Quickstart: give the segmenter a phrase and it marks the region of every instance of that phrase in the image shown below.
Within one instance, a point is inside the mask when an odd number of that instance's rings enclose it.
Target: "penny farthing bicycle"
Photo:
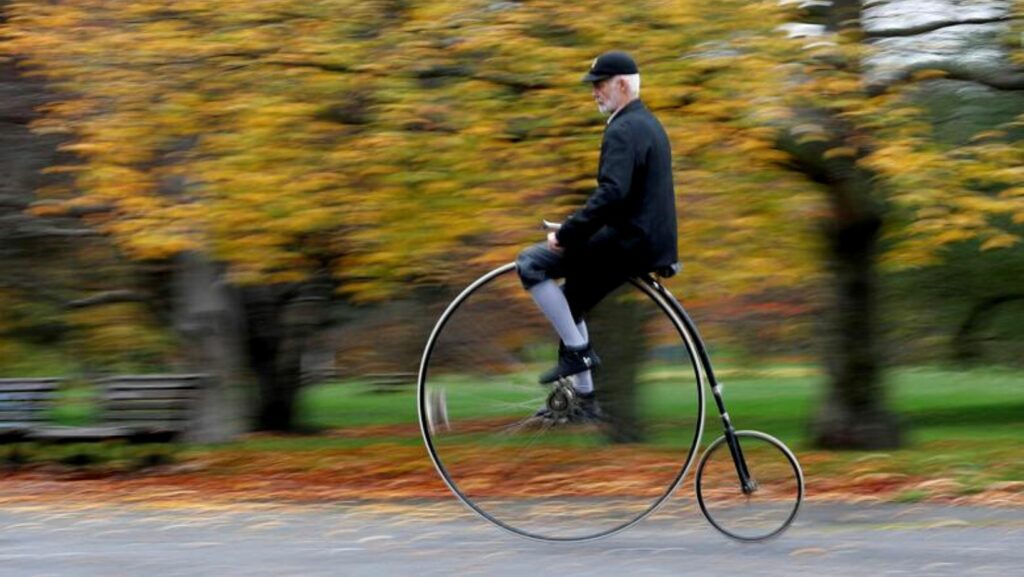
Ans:
[[[632,526],[655,511],[683,481],[700,447],[705,415],[705,386],[712,392],[725,433],[707,445],[697,465],[694,485],[700,511],[717,530],[740,541],[761,541],[781,534],[795,519],[804,494],[803,474],[795,456],[780,440],[759,431],[735,430],[726,409],[721,384],[717,381],[704,343],[683,307],[661,282],[676,273],[676,266],[636,277],[604,300],[588,315],[590,338],[604,362],[592,375],[607,421],[577,425],[572,418],[577,401],[570,377],[548,386],[537,385],[537,376],[556,361],[557,336],[521,285],[513,262],[485,274],[460,293],[440,316],[426,344],[418,376],[419,421],[428,452],[445,483],[463,503],[485,519],[519,536],[546,541],[583,541],[607,536]],[[548,410],[543,417],[534,415],[545,406]]]

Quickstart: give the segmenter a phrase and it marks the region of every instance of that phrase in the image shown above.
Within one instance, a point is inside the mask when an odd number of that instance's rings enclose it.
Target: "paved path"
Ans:
[[[781,538],[765,544],[747,545],[732,542],[713,531],[687,502],[676,499],[652,518],[619,535],[590,543],[553,545],[528,541],[495,529],[453,501],[415,507],[370,503],[325,506],[276,506],[133,508],[99,505],[92,507],[17,506],[0,510],[0,576],[5,577],[338,577],[408,575],[417,577],[485,575],[527,577],[559,576],[728,575],[929,576],[1017,576],[1024,565],[1024,510],[926,506],[807,504],[795,526]]]

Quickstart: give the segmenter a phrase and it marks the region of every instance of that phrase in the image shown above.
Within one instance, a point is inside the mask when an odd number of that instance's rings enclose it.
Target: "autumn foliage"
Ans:
[[[90,220],[138,260],[160,258],[185,250],[200,250],[228,263],[237,281],[298,280],[326,267],[357,297],[378,298],[405,280],[434,281],[506,259],[535,236],[538,219],[563,216],[591,190],[602,123],[579,77],[597,53],[616,46],[634,53],[643,71],[643,98],[665,124],[673,143],[681,222],[680,253],[689,265],[687,284],[693,291],[739,291],[800,282],[816,275],[813,222],[834,209],[822,203],[816,183],[791,167],[776,145],[780,130],[804,140],[828,140],[828,126],[791,124],[791,110],[813,104],[849,122],[858,137],[827,154],[849,155],[877,174],[887,199],[904,214],[890,235],[903,243],[893,255],[906,265],[928,262],[941,244],[980,237],[985,248],[1002,248],[1019,242],[1012,225],[1024,222],[1019,146],[995,130],[960,148],[934,142],[928,123],[897,88],[868,94],[857,62],[864,49],[858,38],[789,39],[779,25],[798,16],[771,2],[673,0],[620,3],[536,1],[303,0],[132,1],[86,0],[73,2],[18,2],[10,5],[4,52],[19,57],[25,70],[44,75],[62,95],[35,129],[68,133],[79,163],[50,169],[74,173],[73,189],[48,191],[38,213],[86,205],[108,207]]]

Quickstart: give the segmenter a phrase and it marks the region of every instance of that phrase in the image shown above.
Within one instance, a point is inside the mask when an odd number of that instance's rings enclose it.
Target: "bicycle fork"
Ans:
[[[716,404],[720,413],[725,433],[726,442],[731,454],[742,490],[745,495],[750,495],[758,489],[758,484],[751,476],[736,433],[724,404],[722,393],[722,386],[715,378],[709,369],[708,374]]]

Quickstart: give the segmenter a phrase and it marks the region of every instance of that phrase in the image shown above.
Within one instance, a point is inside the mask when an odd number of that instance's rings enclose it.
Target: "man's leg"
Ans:
[[[589,344],[589,335],[584,316],[606,296],[624,283],[629,278],[626,273],[616,270],[608,270],[605,265],[593,263],[588,267],[582,266],[578,268],[574,267],[567,274],[563,290],[578,330]],[[576,376],[575,388],[583,393],[591,393],[594,389],[592,374],[588,371]]]
[[[553,251],[544,243],[539,243],[528,248],[521,252],[517,259],[517,270],[524,286],[555,329],[565,346],[565,350],[559,350],[559,366],[541,376],[541,382],[550,382],[562,376],[577,374],[582,370],[588,374],[578,380],[586,389],[593,390],[589,374],[583,367],[590,366],[594,359],[589,353],[589,344],[585,335],[585,324],[581,327],[574,319],[565,295],[554,279],[564,276],[565,264],[563,253]]]
[[[546,280],[536,285],[529,290],[531,296],[552,324],[562,341],[567,346],[573,348],[581,348],[587,344],[586,339],[580,334],[577,325],[573,320],[570,308],[561,289],[554,280]]]
[[[586,344],[586,339],[582,337],[573,318],[564,294],[554,279],[565,275],[562,255],[551,250],[543,242],[522,250],[517,259],[517,269],[524,287],[551,323],[563,342],[568,346],[577,348]]]

